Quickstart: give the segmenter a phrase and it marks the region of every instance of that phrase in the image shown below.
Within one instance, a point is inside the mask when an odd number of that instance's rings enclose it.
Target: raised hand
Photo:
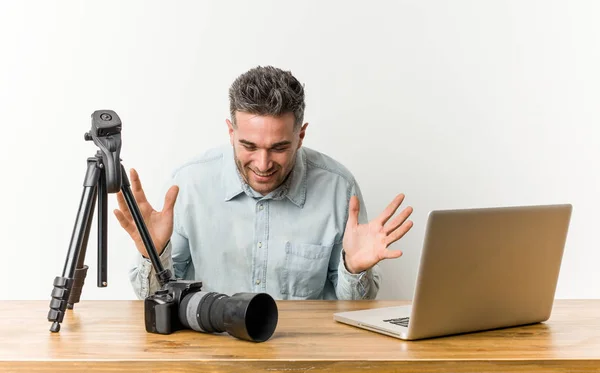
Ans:
[[[141,184],[140,178],[135,169],[130,169],[130,180],[132,193],[136,201],[154,245],[159,255],[161,254],[173,231],[173,219],[174,207],[179,189],[176,185],[172,186],[166,193],[162,211],[155,211],[147,200]],[[114,209],[114,213],[120,224],[124,228],[134,241],[137,249],[145,258],[149,256],[147,252],[134,220],[127,205],[122,192],[117,192],[117,198],[119,209]]]
[[[345,264],[350,273],[359,273],[372,267],[383,259],[399,258],[402,254],[402,250],[389,250],[388,246],[401,238],[412,228],[413,224],[408,218],[412,213],[412,207],[406,207],[400,214],[390,221],[388,221],[394,214],[405,198],[404,194],[399,194],[377,218],[366,224],[358,224],[359,202],[357,196],[351,196],[348,219],[343,240],[343,248],[345,252]]]

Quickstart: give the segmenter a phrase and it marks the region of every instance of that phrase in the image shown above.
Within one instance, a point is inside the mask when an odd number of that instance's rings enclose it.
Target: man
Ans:
[[[413,225],[408,219],[413,209],[408,207],[392,218],[405,197],[399,194],[378,218],[368,222],[359,186],[350,172],[342,165],[326,155],[301,146],[309,123],[303,123],[305,104],[303,87],[292,74],[273,67],[257,67],[238,77],[231,86],[229,93],[231,120],[226,120],[229,132],[231,145],[213,149],[178,168],[172,175],[172,187],[167,191],[162,212],[155,211],[146,199],[137,173],[131,169],[132,190],[163,265],[172,270],[177,278],[202,281],[204,291],[213,291],[231,295],[237,292],[266,292],[276,299],[374,299],[380,286],[379,260],[401,257],[402,251],[388,249],[389,245],[402,237]],[[145,248],[121,193],[117,197],[120,209],[114,211],[121,225],[132,237],[140,254],[139,262],[129,273],[137,297],[144,298],[158,289],[158,284]]]

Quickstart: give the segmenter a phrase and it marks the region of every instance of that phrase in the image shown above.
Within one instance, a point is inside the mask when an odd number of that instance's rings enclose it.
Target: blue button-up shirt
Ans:
[[[358,185],[353,176],[343,165],[324,154],[305,147],[300,148],[291,174],[281,186],[263,197],[243,181],[234,161],[233,149],[230,144],[211,150],[176,169],[172,175],[171,183],[180,186],[174,210],[174,230],[170,240],[160,257],[164,267],[172,270],[174,277],[203,282],[203,291],[213,291],[230,295],[239,292],[266,292],[276,299],[374,299],[381,283],[378,265],[359,274],[349,274],[342,258],[342,242],[348,215],[350,196],[358,195],[360,203],[359,223],[367,223],[366,208]],[[130,272],[130,279],[137,296],[142,299],[156,291],[159,286],[150,260],[140,256]]]

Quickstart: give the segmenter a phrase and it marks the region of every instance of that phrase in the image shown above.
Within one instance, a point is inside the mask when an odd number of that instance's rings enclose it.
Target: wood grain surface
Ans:
[[[168,335],[151,334],[144,330],[143,301],[82,301],[69,311],[58,334],[49,332],[50,323],[46,319],[49,301],[0,301],[0,371],[133,371],[156,372],[219,371],[242,372],[357,372],[361,371],[396,372],[402,371],[425,372],[461,371],[466,372],[544,371],[600,371],[600,300],[556,300],[550,320],[540,324],[416,341],[405,341],[335,322],[333,312],[408,304],[400,301],[279,301],[279,322],[273,337],[263,344],[243,341],[226,334],[208,334],[187,330]]]

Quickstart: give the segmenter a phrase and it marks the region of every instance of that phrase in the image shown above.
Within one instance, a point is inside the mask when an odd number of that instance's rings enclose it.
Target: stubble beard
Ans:
[[[248,172],[254,172],[245,167],[239,159],[236,151],[234,147],[234,157],[235,163],[239,173],[244,181],[247,185],[252,186],[249,180]],[[293,158],[292,162],[290,164],[289,169],[285,171],[285,175],[281,179],[276,181],[275,185],[263,194],[265,195],[269,193],[276,189],[285,182],[285,181],[290,175],[296,160],[297,152],[295,152]],[[281,169],[277,171],[278,173]]]

